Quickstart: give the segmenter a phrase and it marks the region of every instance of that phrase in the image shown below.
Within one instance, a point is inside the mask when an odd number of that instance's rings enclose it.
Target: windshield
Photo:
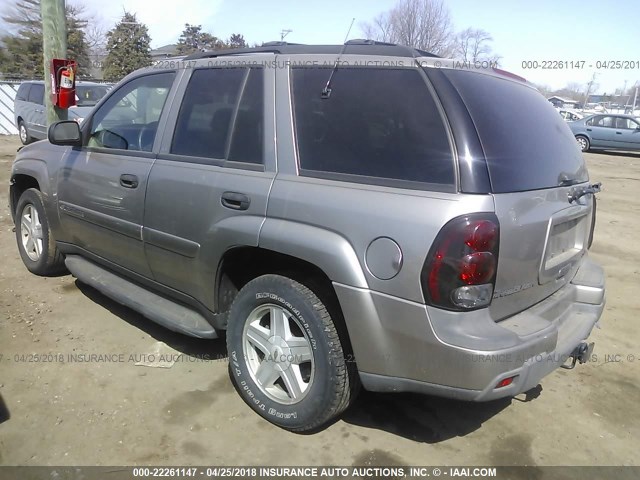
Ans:
[[[459,92],[470,113],[479,135],[486,158],[493,192],[498,193],[534,190],[584,182],[589,179],[582,155],[567,124],[550,103],[536,90],[528,86],[509,80],[484,74],[460,70],[446,70],[445,74]]]
[[[96,105],[101,98],[107,93],[108,89],[106,86],[101,86],[97,85],[87,86],[77,85],[76,88],[77,106],[92,106]]]

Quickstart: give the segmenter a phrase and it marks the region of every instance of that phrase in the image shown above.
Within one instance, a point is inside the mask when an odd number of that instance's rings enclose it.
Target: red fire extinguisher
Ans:
[[[59,108],[68,108],[75,104],[75,87],[74,80],[75,74],[72,66],[68,66],[61,70],[59,90]]]
[[[51,72],[52,92],[51,99],[53,104],[59,108],[64,109],[68,108],[76,104],[75,86],[76,62],[72,60],[62,59],[52,59]]]

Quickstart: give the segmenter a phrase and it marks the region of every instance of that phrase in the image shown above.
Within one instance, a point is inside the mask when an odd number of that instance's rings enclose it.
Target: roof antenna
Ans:
[[[356,17],[353,17],[351,23],[344,40],[342,48],[338,56],[325,86],[321,93],[321,99],[327,99],[330,97],[332,90],[331,83],[334,75],[338,68],[339,62],[342,55],[343,55],[347,45],[347,40],[352,27]]]

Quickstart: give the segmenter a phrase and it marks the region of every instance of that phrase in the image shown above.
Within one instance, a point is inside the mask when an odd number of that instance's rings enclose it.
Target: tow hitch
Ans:
[[[587,362],[593,352],[595,344],[593,342],[588,344],[586,342],[582,342],[572,352],[569,357],[572,363],[566,363],[560,366],[566,369],[573,369],[578,361],[581,365]]]

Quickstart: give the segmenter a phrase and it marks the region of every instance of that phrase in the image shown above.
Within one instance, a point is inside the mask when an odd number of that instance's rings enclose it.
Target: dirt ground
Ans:
[[[598,224],[591,255],[607,269],[608,303],[599,330],[594,330],[597,360],[570,371],[558,370],[543,380],[534,395],[480,404],[451,401],[418,395],[388,395],[365,393],[342,418],[320,433],[305,436],[288,433],[260,419],[238,397],[228,379],[223,340],[198,341],[165,330],[69,277],[39,278],[28,273],[18,255],[7,198],[10,167],[19,143],[17,137],[0,136],[0,392],[11,418],[0,423],[0,464],[7,465],[368,465],[639,465],[637,447],[640,437],[640,349],[638,342],[640,251],[635,243],[640,236],[640,154],[586,154],[592,181],[603,181],[604,191],[599,195]],[[175,351],[182,355],[169,369],[135,365],[157,353]]]

